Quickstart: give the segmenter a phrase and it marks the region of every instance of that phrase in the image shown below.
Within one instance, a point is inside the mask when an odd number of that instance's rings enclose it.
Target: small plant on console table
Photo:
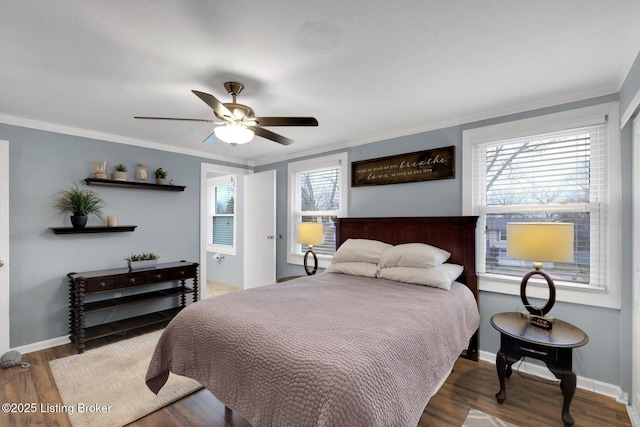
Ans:
[[[124,260],[128,261],[128,265],[131,270],[143,268],[156,267],[159,256],[153,253],[142,253],[140,254],[133,254]]]
[[[164,184],[164,179],[167,177],[168,173],[161,168],[157,168],[159,169],[156,169],[154,173],[155,173],[156,183],[159,184]]]
[[[94,192],[90,190],[84,190],[75,185],[69,189],[61,192],[59,197],[56,201],[55,206],[61,213],[72,212],[71,221],[74,228],[84,228],[87,222],[88,216],[92,215],[102,219],[102,209],[105,205],[101,198]]]

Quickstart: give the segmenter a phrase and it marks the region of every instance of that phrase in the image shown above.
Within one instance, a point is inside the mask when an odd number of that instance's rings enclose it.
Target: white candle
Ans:
[[[107,226],[110,227],[116,227],[117,225],[117,216],[113,215],[109,215],[108,217],[107,215]]]

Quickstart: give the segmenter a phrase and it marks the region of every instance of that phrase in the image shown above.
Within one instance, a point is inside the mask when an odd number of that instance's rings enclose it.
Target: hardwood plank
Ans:
[[[562,395],[557,384],[527,376],[514,371],[512,377],[507,379],[507,398],[504,404],[498,404],[494,396],[499,388],[495,365],[484,362],[473,362],[462,358],[457,361],[453,371],[441,389],[430,401],[420,419],[418,427],[460,427],[470,409],[477,409],[523,427],[554,426],[564,426],[561,419]],[[48,361],[75,354],[75,346],[68,344],[24,355],[24,360],[32,364],[30,369],[14,368],[0,370],[0,397],[3,402],[17,402],[55,405],[62,403],[50,370]],[[158,410],[131,424],[130,427],[180,426],[251,427],[239,414],[224,410],[224,406],[208,390],[202,390]],[[625,408],[614,400],[582,389],[577,389],[571,407],[571,412],[578,426],[597,427],[611,426],[632,427]],[[32,426],[48,426],[71,427],[68,417],[65,413],[44,413],[38,412],[27,414],[7,414],[0,411],[0,425],[13,427]]]

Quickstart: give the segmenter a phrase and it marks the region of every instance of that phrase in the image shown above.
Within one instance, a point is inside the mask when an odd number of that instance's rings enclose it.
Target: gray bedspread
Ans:
[[[179,313],[166,328],[157,345],[146,376],[146,384],[155,394],[161,389],[171,372],[196,379],[227,406],[243,415],[254,427],[355,426],[415,427],[427,402],[450,372],[456,360],[480,324],[477,304],[471,292],[463,285],[454,283],[450,291],[379,279],[324,273],[287,282],[206,299],[190,305]]]

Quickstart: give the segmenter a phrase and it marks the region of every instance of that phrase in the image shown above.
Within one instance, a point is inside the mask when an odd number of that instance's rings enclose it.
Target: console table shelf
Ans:
[[[192,302],[198,301],[198,263],[181,261],[159,264],[150,268],[132,270],[125,268],[102,270],[79,273],[72,272],[67,275],[69,279],[69,337],[76,345],[78,353],[83,353],[87,341],[144,328],[150,326],[165,327],[178,312],[187,306],[187,295],[192,293]],[[86,326],[86,318],[93,313],[128,306],[143,305],[151,301],[172,300],[178,306],[141,315],[133,314],[129,317],[108,323]],[[131,289],[138,290],[138,293],[122,296],[119,291]],[[87,295],[97,296],[89,302],[84,302]],[[150,285],[157,285],[153,290],[142,288]],[[186,283],[187,278],[192,280],[192,286],[188,287]],[[112,296],[108,295],[117,292]]]
[[[178,307],[156,312],[145,315],[129,318],[85,328],[84,342],[109,336],[116,334],[133,330],[152,325],[165,326],[181,311],[182,307]]]
[[[133,232],[137,226],[133,225],[128,225],[124,226],[116,226],[112,227],[104,226],[92,226],[80,228],[70,227],[50,227],[50,230],[55,234],[79,234],[102,233],[127,232]]]
[[[129,188],[154,190],[171,191],[184,191],[187,186],[160,184],[131,181],[121,181],[105,179],[91,178],[86,178],[85,181],[87,185],[98,186],[105,186]]]
[[[120,297],[96,301],[84,304],[84,312],[88,313],[106,310],[149,301],[167,298],[173,296],[179,296],[183,293],[181,286],[172,288]],[[193,288],[186,287],[185,293],[193,293]]]

